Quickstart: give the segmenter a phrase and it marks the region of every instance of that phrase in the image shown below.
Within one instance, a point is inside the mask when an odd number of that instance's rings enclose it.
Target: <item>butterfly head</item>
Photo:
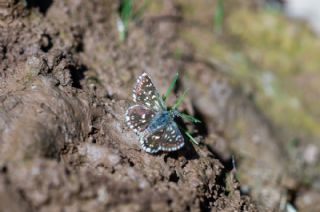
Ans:
[[[181,116],[180,115],[179,111],[175,109],[171,109],[169,112],[171,117],[173,118],[177,117]]]

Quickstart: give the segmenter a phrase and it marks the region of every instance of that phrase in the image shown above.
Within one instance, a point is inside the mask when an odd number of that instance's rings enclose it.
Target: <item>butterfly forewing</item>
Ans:
[[[134,105],[129,108],[126,113],[126,121],[127,125],[137,133],[139,133],[143,132],[150,122],[153,117],[154,117],[155,113],[154,111],[150,109],[143,105]]]
[[[160,95],[156,89],[154,85],[151,80],[146,73],[143,73],[138,79],[136,84],[133,90],[133,100],[134,102],[142,104],[153,110],[158,111],[164,110],[166,109]]]

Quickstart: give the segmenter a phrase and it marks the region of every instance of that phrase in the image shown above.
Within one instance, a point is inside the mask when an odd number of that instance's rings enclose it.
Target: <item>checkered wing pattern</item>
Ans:
[[[155,153],[161,150],[160,142],[160,138],[161,138],[164,131],[163,129],[162,129],[146,137],[141,137],[140,140],[141,146],[146,152],[151,153]]]
[[[137,103],[142,104],[153,110],[158,111],[165,110],[166,108],[159,93],[158,92],[155,87],[151,80],[146,73],[143,73],[142,75],[138,77],[137,82],[133,90],[133,101]]]
[[[162,151],[175,151],[183,147],[184,145],[184,139],[176,123],[173,121],[165,128],[160,140],[160,147]]]
[[[182,135],[175,122],[171,122],[166,128],[160,130],[145,138],[141,137],[140,141],[143,149],[147,152],[151,153],[155,153],[161,150],[170,152],[171,151],[175,151],[183,147],[184,145],[184,139]]]
[[[143,105],[134,105],[129,108],[128,109],[125,115],[125,117],[127,125],[137,133],[140,133],[144,131],[149,123],[150,123],[151,119],[154,117],[155,113],[154,111],[150,109]]]

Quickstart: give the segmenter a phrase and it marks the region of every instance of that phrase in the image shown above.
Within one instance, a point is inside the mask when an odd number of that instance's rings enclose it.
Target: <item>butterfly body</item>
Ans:
[[[143,73],[138,79],[133,91],[133,99],[137,104],[130,107],[126,113],[126,121],[129,127],[133,129],[138,134],[142,148],[149,153],[155,153],[161,150],[164,151],[174,151],[180,149],[184,144],[184,139],[174,119],[178,114],[179,112],[175,110],[167,110],[163,100],[150,79],[146,73]]]
[[[149,134],[156,132],[156,131],[165,127],[170,123],[173,121],[173,117],[171,117],[171,114],[167,111],[160,111],[162,112],[158,112],[151,121],[147,128],[146,127],[146,132],[151,133]]]

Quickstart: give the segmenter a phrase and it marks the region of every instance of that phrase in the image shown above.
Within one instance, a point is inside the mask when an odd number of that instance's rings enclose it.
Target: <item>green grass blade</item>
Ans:
[[[127,26],[132,13],[132,0],[124,0],[121,2],[120,9],[121,7],[120,12],[121,19],[123,20],[125,26]]]
[[[169,86],[164,96],[163,97],[163,101],[166,101],[167,98],[173,89],[176,83],[179,76],[179,75],[180,74],[176,73]]]
[[[186,136],[190,139],[191,142],[197,145],[199,145],[199,142],[195,140],[191,134],[185,129],[179,125],[178,124],[179,129],[183,132],[184,132]]]
[[[132,15],[132,0],[122,0],[120,4],[120,8],[119,10],[121,22],[117,23],[123,25],[123,26],[119,28],[119,26],[117,28],[122,30],[119,31],[120,35],[120,40],[123,41],[124,41],[125,38],[128,30],[128,27],[129,21]],[[120,28],[124,28],[122,29]]]
[[[223,0],[217,0],[216,3],[214,15],[214,21],[213,19],[214,24],[214,28],[215,32],[219,33],[222,32],[222,27],[224,16],[224,11]]]
[[[179,111],[179,116],[184,119],[188,121],[190,121],[194,123],[201,123],[201,121],[190,115],[184,113],[180,113]]]
[[[186,131],[184,132],[186,135],[192,142],[193,143],[197,145],[199,145],[199,142],[196,141],[189,132]]]
[[[185,97],[188,91],[189,90],[185,90],[184,92],[178,99],[172,108],[173,109],[175,109],[179,107],[183,101],[183,100]]]

